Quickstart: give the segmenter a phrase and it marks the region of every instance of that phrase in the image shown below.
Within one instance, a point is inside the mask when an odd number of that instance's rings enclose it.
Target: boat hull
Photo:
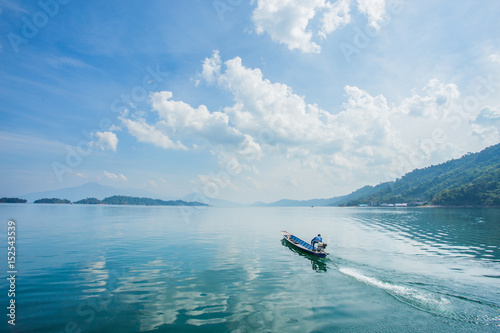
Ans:
[[[292,234],[285,231],[280,232],[282,233],[283,239],[296,248],[300,249],[302,251],[314,256],[322,258],[326,257],[328,253],[321,250],[316,250],[308,243],[293,235]]]

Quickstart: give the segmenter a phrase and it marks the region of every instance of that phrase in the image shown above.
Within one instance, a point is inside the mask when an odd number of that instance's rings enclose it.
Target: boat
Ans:
[[[299,238],[286,231],[281,231],[284,240],[295,247],[309,254],[322,258],[327,257],[325,256],[329,254],[325,250],[327,243],[318,243],[317,248],[313,248],[311,244],[306,242]]]
[[[312,270],[317,271],[324,271],[326,272],[328,268],[328,261],[329,257],[322,258],[311,254],[300,249],[293,245],[282,237],[281,242],[282,246],[286,247],[287,248],[291,251],[299,256],[306,258],[310,261]]]

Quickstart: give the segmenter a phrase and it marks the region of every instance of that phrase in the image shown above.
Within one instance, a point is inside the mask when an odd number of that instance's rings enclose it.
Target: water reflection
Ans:
[[[283,239],[281,241],[282,245],[288,248],[293,252],[297,253],[297,254],[310,260],[312,269],[316,271],[322,271],[326,272],[327,270],[327,266],[326,259],[324,258],[320,258],[313,255],[307,253],[293,246],[288,242]]]
[[[409,209],[403,214],[399,213],[399,218],[395,218],[395,211],[373,209],[357,216],[353,219],[365,230],[381,232],[394,239],[409,243],[430,255],[463,258],[474,258],[483,261],[500,262],[500,228],[496,220],[495,210],[451,209],[435,209],[429,210],[417,209],[413,210]]]
[[[29,205],[22,211],[0,212],[24,221],[22,267],[22,290],[19,294],[19,324],[15,332],[162,332],[202,331],[207,332],[281,332],[390,331],[407,332],[422,331],[461,332],[498,330],[500,321],[499,263],[500,259],[500,227],[498,210],[424,209],[294,209],[290,208],[262,209],[209,209],[193,217],[193,223],[185,224],[175,209],[120,207],[52,207]],[[306,235],[312,226],[307,221],[314,221],[314,229],[324,231],[326,241],[334,245],[331,251],[336,263],[304,253],[285,242],[278,244],[279,230],[290,229]],[[51,242],[58,246],[50,251],[44,247]],[[301,257],[296,256],[280,246],[286,246]],[[8,291],[6,280],[0,286]],[[340,268],[327,270],[338,264]]]

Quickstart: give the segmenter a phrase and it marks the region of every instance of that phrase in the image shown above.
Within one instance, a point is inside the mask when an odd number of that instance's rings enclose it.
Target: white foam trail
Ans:
[[[442,310],[443,306],[450,304],[450,300],[430,293],[426,293],[415,289],[403,286],[381,281],[375,278],[367,276],[352,269],[346,268],[341,268],[338,270],[342,273],[352,277],[359,281],[386,291],[397,298],[418,307],[423,307],[427,310],[432,310],[437,308]]]

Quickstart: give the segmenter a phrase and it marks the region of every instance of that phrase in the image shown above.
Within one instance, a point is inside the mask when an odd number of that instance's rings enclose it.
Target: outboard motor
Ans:
[[[321,242],[317,244],[317,250],[320,251],[324,251],[324,249],[328,246],[326,245],[328,244],[324,243]]]

